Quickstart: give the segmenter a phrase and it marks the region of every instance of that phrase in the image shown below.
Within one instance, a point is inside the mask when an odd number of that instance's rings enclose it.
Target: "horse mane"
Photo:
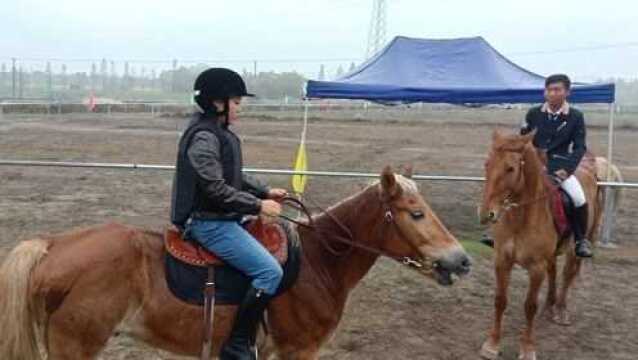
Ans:
[[[524,174],[527,184],[532,180],[534,184],[539,182],[544,183],[542,177],[546,175],[544,169],[546,164],[547,158],[544,152],[535,148],[533,144],[530,142],[525,145],[522,153],[524,162],[523,167]]]
[[[420,192],[418,184],[412,179],[400,174],[394,174],[397,183],[400,187],[403,192],[407,194],[417,194]],[[379,179],[374,179],[376,180],[371,181],[368,186],[371,187],[377,186],[381,183]]]
[[[315,225],[321,227],[324,232],[324,236],[336,235],[343,236],[343,228],[334,225],[334,217],[336,217],[345,225],[356,223],[361,216],[376,211],[381,211],[382,207],[380,196],[381,186],[380,178],[371,182],[363,189],[346,198],[339,201],[329,207],[324,211],[313,215]],[[419,194],[419,188],[416,182],[409,178],[399,174],[394,174],[397,186],[399,186],[403,194]]]

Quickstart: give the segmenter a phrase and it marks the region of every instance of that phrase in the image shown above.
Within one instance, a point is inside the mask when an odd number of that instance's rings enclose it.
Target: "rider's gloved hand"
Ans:
[[[569,177],[569,175],[566,170],[562,169],[559,170],[555,172],[555,174],[557,177],[564,181],[565,180]]]
[[[260,215],[270,216],[271,217],[275,217],[280,215],[282,210],[281,204],[273,200],[262,200],[261,205]]]

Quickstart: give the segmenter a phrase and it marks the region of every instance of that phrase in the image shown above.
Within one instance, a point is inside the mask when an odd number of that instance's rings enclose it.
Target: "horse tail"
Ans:
[[[0,339],[0,359],[42,359],[38,346],[38,342],[44,310],[44,302],[33,295],[30,285],[32,272],[47,253],[49,242],[41,239],[35,239],[20,243],[9,253],[0,268],[0,328],[2,332]]]

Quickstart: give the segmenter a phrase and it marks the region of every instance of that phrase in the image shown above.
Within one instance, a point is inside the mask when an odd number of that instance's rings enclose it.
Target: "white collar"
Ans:
[[[541,110],[543,112],[550,113],[548,114],[555,115],[569,115],[570,108],[570,104],[566,101],[565,101],[562,106],[557,110],[559,111],[553,112],[551,109],[548,102],[546,102],[542,105]]]

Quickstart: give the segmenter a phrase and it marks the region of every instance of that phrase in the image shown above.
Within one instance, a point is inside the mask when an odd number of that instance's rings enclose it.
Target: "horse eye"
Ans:
[[[415,220],[419,220],[425,217],[424,213],[421,211],[411,211],[410,213],[411,217]]]
[[[506,170],[509,174],[510,173],[514,171],[514,167],[510,166],[509,167],[508,166]]]

